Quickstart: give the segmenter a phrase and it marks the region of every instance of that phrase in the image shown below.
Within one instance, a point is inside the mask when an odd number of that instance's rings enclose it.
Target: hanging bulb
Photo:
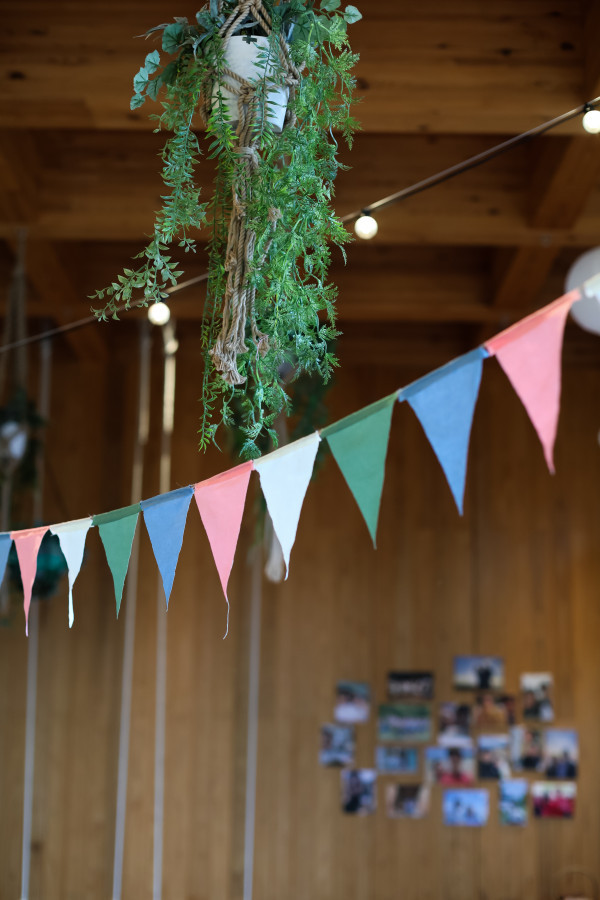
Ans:
[[[596,109],[588,109],[585,113],[582,119],[582,124],[585,131],[592,134],[600,133],[600,110]]]
[[[355,222],[354,230],[358,237],[365,240],[370,240],[377,234],[378,228],[378,224],[375,218],[364,211],[363,213]]]
[[[167,304],[161,302],[157,302],[148,307],[148,318],[152,325],[164,326],[170,319],[170,310]]]

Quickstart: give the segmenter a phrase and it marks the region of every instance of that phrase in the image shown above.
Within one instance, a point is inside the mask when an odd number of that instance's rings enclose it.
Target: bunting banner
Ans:
[[[384,477],[392,414],[398,395],[394,393],[330,426],[326,427],[322,432],[363,516],[375,547],[377,529]]]
[[[523,404],[540,439],[550,472],[554,472],[553,454],[560,408],[562,347],[566,320],[573,303],[582,296],[576,289],[515,324],[470,353],[460,357],[411,384],[323,429],[323,434],[364,519],[375,546],[392,416],[396,401],[406,401],[416,415],[440,463],[460,514],[463,510],[469,443],[485,358],[495,356]],[[58,536],[69,571],[69,627],[74,623],[72,589],[81,567],[87,533],[92,525],[98,528],[114,583],[117,616],[118,616],[140,510],[143,515],[164,588],[167,609],[193,494],[208,538],[229,613],[228,583],[238,542],[251,471],[256,469],[270,518],[285,561],[286,577],[304,500],[313,470],[321,436],[317,431],[251,462],[244,463],[205,481],[169,492],[115,511],[57,525],[0,533],[0,582],[4,574],[11,545],[14,540],[22,578],[26,631],[40,543],[48,529]]]
[[[23,601],[26,625],[25,632],[28,637],[28,618],[33,586],[35,580],[37,565],[37,558],[40,545],[44,536],[48,530],[48,526],[43,526],[36,528],[12,532],[11,536],[15,543],[19,564],[23,589],[24,600]]]
[[[496,356],[527,412],[541,442],[548,467],[551,473],[555,472],[553,454],[559,416],[561,385],[561,365],[563,338],[566,321],[572,304],[581,297],[580,290],[574,290],[486,342],[485,346],[491,356]]]
[[[98,528],[114,584],[117,618],[119,614],[125,580],[128,569],[134,537],[141,508],[140,503],[136,504],[93,517],[93,525]]]
[[[261,486],[274,529],[281,547],[286,567],[286,581],[288,576],[290,555],[295,540],[302,504],[311,478],[320,439],[320,435],[317,432],[280,448],[255,461],[254,466],[258,472]]]
[[[10,551],[13,541],[11,534],[7,533],[0,533],[0,585],[2,584],[6,570],[6,568]]]
[[[172,588],[176,568],[182,544],[188,510],[194,490],[194,486],[188,486],[140,502],[144,519],[164,587],[167,609]]]
[[[403,389],[399,393],[399,400],[406,400],[418,418],[444,472],[460,515],[464,514],[463,508],[468,452],[472,424],[482,376],[483,360],[489,355],[484,348],[478,348],[456,359]]]
[[[67,563],[68,571],[68,615],[69,629],[73,624],[74,620],[73,597],[73,586],[81,568],[84,552],[85,542],[89,528],[92,526],[92,517],[50,526],[50,532],[58,537],[61,549]]]

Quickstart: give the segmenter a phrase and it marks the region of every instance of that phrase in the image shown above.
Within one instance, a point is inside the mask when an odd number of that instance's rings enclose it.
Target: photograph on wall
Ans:
[[[541,730],[530,726],[518,725],[510,729],[510,756],[511,766],[514,771],[528,771],[533,772],[541,770],[543,759],[543,734]]]
[[[341,767],[355,764],[355,736],[353,727],[334,724],[324,724],[321,728],[319,759],[320,765],[332,767]]]
[[[418,752],[416,748],[399,747],[389,746],[378,746],[376,749],[376,767],[379,772],[393,774],[417,774],[419,765]]]
[[[387,679],[387,688],[388,698],[392,701],[417,700],[432,700],[434,695],[434,676],[433,672],[413,671],[389,671]]]
[[[455,656],[454,660],[453,673],[453,684],[456,689],[477,690],[485,691],[492,690],[502,690],[504,686],[504,661],[501,657],[485,656]]]
[[[522,826],[527,823],[527,800],[529,785],[528,781],[524,779],[507,779],[502,781],[499,786],[499,804],[500,820],[502,824]]]
[[[378,740],[389,741],[425,742],[431,740],[432,730],[432,722],[430,706],[422,704],[407,704],[383,704],[379,706],[378,723]]]
[[[471,746],[470,732],[471,726],[471,707],[466,703],[444,702],[439,704],[438,733],[438,743],[442,745],[451,744],[455,746],[464,745]]]
[[[366,815],[374,813],[376,809],[376,780],[377,776],[375,770],[369,769],[354,769],[341,771],[342,811],[351,814]]]
[[[337,722],[344,724],[352,724],[363,723],[369,720],[371,699],[370,686],[365,683],[349,681],[338,681],[336,688],[336,694],[334,712],[334,717]]]
[[[511,777],[510,760],[510,740],[508,734],[500,735],[491,734],[479,736],[477,742],[477,764],[478,778],[482,780],[487,779],[506,779]]]
[[[385,800],[387,815],[392,818],[422,818],[428,814],[430,807],[430,788],[426,785],[411,785],[391,784],[386,786],[385,795]]]
[[[425,778],[427,783],[437,783],[447,786],[469,785],[475,783],[475,757],[473,747],[457,746],[449,747],[437,746],[425,748]]]
[[[473,724],[475,728],[505,728],[516,723],[516,700],[514,696],[503,694],[493,694],[489,690],[477,695],[473,707]]]
[[[577,730],[548,728],[544,733],[543,748],[543,771],[547,778],[566,779],[576,778],[578,774],[579,748]]]
[[[521,692],[521,706],[524,720],[535,720],[543,722],[554,722],[553,677],[551,673],[523,673],[520,680]]]
[[[577,787],[574,782],[534,782],[531,787],[533,802],[533,813],[536,818],[574,818]]]
[[[486,824],[489,814],[489,791],[485,789],[445,789],[443,797],[443,816],[444,824],[454,826],[480,827]]]

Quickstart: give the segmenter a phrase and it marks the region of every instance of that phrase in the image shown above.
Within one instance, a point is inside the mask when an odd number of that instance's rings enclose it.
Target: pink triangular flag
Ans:
[[[549,469],[554,474],[553,453],[560,407],[562,346],[565,324],[572,304],[580,298],[580,291],[574,290],[519,322],[484,344],[491,356],[495,355],[524,406],[538,434]]]
[[[12,532],[11,536],[14,541],[19,562],[24,596],[24,609],[26,621],[26,635],[28,635],[28,617],[33,586],[36,574],[38,551],[43,538],[48,529],[48,525],[37,528]]]
[[[247,462],[205,481],[196,484],[194,488],[195,498],[202,521],[208,537],[224,594],[227,601],[227,587],[237,545],[250,475],[253,468],[253,462]]]

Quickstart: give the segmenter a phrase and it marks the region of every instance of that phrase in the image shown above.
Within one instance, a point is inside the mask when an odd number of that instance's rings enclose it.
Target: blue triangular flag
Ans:
[[[164,586],[166,601],[168,605],[178,559],[182,544],[187,514],[194,491],[192,485],[141,501],[140,506],[143,511],[144,519]]]
[[[8,558],[12,543],[12,538],[10,533],[0,533],[0,584],[2,583],[6,568]]]
[[[399,399],[407,401],[417,416],[438,458],[446,477],[460,514],[462,516],[469,442],[473,418],[481,380],[483,359],[488,356],[487,350],[480,347],[442,367],[410,385],[399,392]]]

